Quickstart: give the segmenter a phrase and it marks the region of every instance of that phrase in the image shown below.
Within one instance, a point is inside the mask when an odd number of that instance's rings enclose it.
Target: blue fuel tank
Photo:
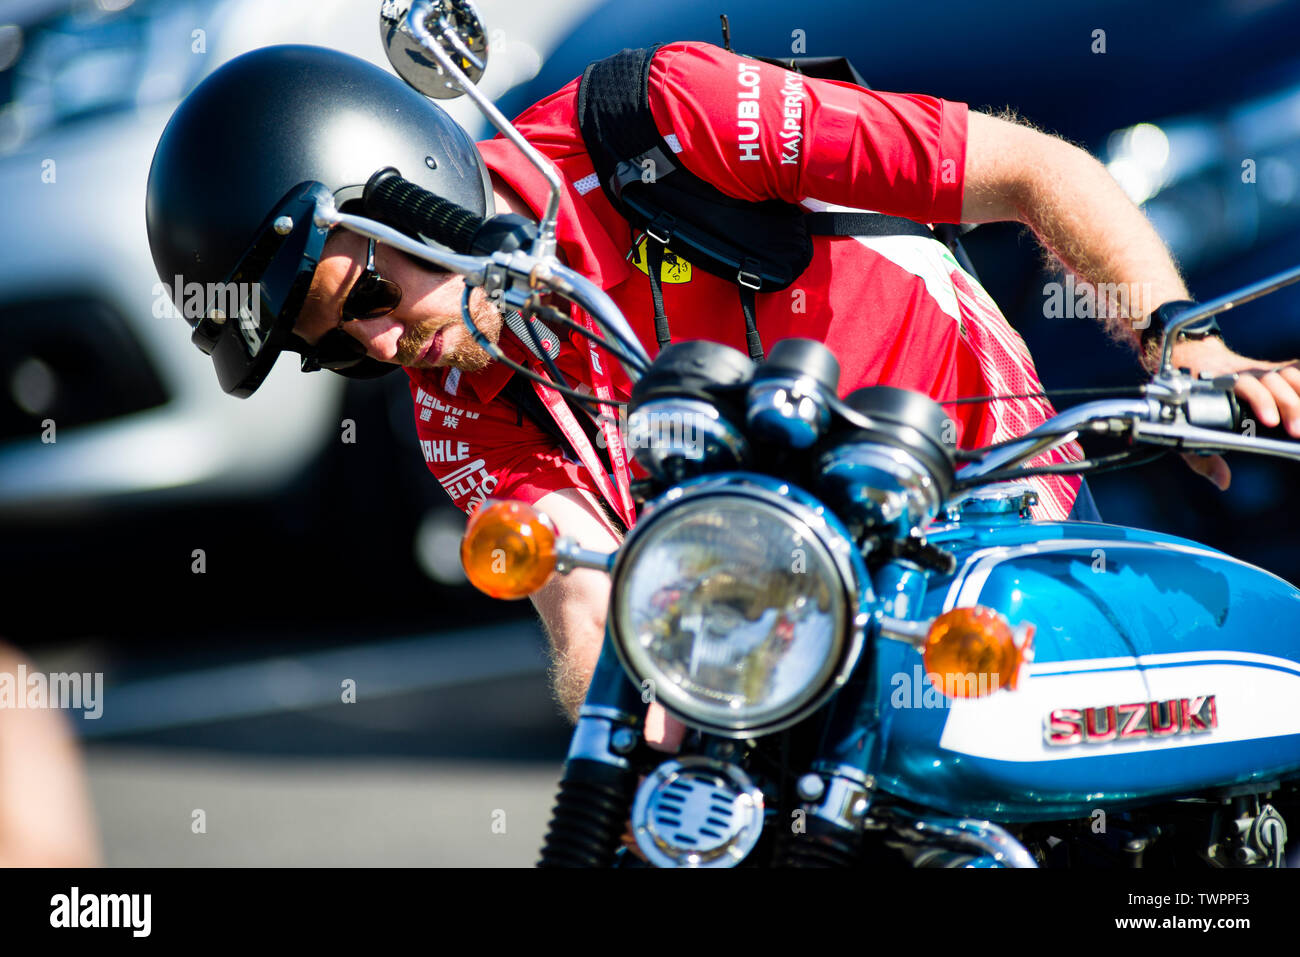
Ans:
[[[962,816],[980,815],[1006,822],[1085,817],[1098,808],[1118,808],[1174,796],[1192,796],[1244,784],[1259,785],[1300,776],[1300,590],[1269,572],[1192,541],[1142,530],[1095,523],[1028,521],[1014,515],[977,514],[931,530],[928,540],[957,556],[955,574],[930,576],[924,600],[908,617],[926,618],[955,607],[982,605],[1001,611],[1012,623],[1033,622],[1035,654],[1016,691],[1001,690],[981,698],[945,698],[936,692],[917,651],[901,641],[876,641],[880,720],[877,780],[888,791]]]

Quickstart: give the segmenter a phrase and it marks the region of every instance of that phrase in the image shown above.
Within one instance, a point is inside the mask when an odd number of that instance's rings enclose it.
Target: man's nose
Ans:
[[[366,348],[369,356],[380,361],[391,361],[397,356],[398,342],[404,330],[404,326],[391,315],[370,319],[356,319],[345,322],[342,327]]]

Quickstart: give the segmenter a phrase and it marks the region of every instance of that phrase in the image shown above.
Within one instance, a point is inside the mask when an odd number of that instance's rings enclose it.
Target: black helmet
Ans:
[[[176,108],[156,148],[147,186],[146,215],[151,252],[161,281],[172,289],[173,301],[194,328],[193,341],[213,358],[224,391],[245,398],[259,386],[282,349],[302,352],[304,370],[325,367],[349,376],[375,376],[396,367],[367,358],[357,340],[336,329],[313,349],[291,332],[328,233],[311,221],[316,200],[332,195],[338,207],[359,199],[366,181],[381,168],[395,167],[405,178],[485,218],[493,214],[491,180],[472,140],[442,109],[391,74],[363,60],[326,48],[293,45],[261,48],[234,59],[211,74]],[[222,294],[220,310],[211,303],[214,288]]]

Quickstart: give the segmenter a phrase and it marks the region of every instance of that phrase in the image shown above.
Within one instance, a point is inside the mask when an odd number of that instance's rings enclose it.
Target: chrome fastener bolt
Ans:
[[[729,741],[721,741],[716,744],[713,750],[713,756],[719,760],[728,760],[734,757],[736,750],[735,744]]]
[[[611,737],[611,747],[614,752],[624,755],[628,754],[635,748],[637,741],[637,735],[632,729],[623,727],[614,731]]]
[[[825,784],[819,775],[809,773],[803,776],[797,782],[796,789],[799,796],[803,800],[811,802],[819,800],[825,794]]]
[[[287,235],[292,231],[294,224],[292,218],[288,216],[279,216],[273,223],[273,229],[279,235],[283,236]]]

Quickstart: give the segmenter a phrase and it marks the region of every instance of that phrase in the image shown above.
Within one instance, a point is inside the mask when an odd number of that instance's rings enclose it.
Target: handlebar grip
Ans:
[[[1234,407],[1234,426],[1233,431],[1240,435],[1247,435],[1292,443],[1296,443],[1296,437],[1290,434],[1287,429],[1284,420],[1275,426],[1265,426],[1258,420],[1254,411],[1248,404],[1239,400],[1233,395],[1232,400]]]
[[[472,251],[474,235],[484,221],[468,210],[404,179],[395,168],[389,167],[374,173],[363,190],[363,201],[367,216],[389,224],[398,229],[444,245],[458,253],[467,254]]]
[[[1254,411],[1249,405],[1238,398],[1233,390],[1229,389],[1223,393],[1223,398],[1226,402],[1227,413],[1215,412],[1216,405],[1206,404],[1188,406],[1188,421],[1193,425],[1233,432],[1239,435],[1249,435],[1291,442],[1295,442],[1295,437],[1289,434],[1283,424],[1267,428],[1257,421]],[[1231,425],[1226,424],[1225,418],[1230,419]]]

